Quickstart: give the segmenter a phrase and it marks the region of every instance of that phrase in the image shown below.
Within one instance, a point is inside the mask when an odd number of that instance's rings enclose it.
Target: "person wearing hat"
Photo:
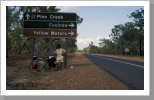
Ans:
[[[60,44],[58,44],[55,52],[53,53],[57,55],[56,56],[57,70],[61,69],[59,70],[61,70],[62,66],[64,61],[63,62],[64,56],[64,54],[67,52],[65,50],[61,48]]]

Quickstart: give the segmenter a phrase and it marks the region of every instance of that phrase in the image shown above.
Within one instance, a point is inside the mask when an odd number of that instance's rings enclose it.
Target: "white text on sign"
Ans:
[[[35,18],[40,19],[48,19],[48,17],[53,20],[55,20],[59,19],[57,20],[64,19],[63,15],[56,16],[52,15],[48,16],[47,15],[35,14],[31,14],[31,15],[27,13],[25,17],[26,17],[28,21],[30,16],[31,17],[33,18],[31,19],[37,19]]]
[[[73,31],[67,32],[62,32],[56,31],[58,32],[52,31],[49,33],[50,32],[38,31],[33,31],[33,34],[36,35],[65,35],[65,36],[69,35],[73,36],[75,33]]]
[[[50,19],[63,19],[63,18],[62,14],[61,16],[58,16],[50,15]]]
[[[68,24],[55,23],[54,23],[49,23],[49,27],[60,27],[65,28],[69,27],[72,28],[76,26],[72,23]]]

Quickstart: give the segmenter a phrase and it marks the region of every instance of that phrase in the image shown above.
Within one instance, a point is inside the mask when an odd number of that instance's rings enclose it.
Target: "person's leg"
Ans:
[[[60,70],[61,70],[63,62],[60,62]]]
[[[60,62],[60,71],[63,66],[63,61],[65,60],[61,59]]]
[[[57,61],[57,66],[56,64],[57,68],[57,72],[59,69],[60,65],[60,61]]]

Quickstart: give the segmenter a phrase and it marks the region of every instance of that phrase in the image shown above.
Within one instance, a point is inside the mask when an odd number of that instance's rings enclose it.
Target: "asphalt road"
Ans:
[[[85,56],[95,63],[96,64],[105,70],[113,76],[121,81],[129,87],[130,89],[135,90],[144,90],[144,62],[140,62],[127,60],[115,58],[101,56],[86,54],[83,55]]]

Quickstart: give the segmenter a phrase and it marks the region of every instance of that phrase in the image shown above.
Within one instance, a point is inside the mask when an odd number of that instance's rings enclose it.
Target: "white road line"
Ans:
[[[101,56],[97,56],[93,55],[93,56],[105,59],[114,61],[123,63],[135,66],[139,67],[144,68],[144,66],[134,64],[121,61],[108,58],[105,58]]]

